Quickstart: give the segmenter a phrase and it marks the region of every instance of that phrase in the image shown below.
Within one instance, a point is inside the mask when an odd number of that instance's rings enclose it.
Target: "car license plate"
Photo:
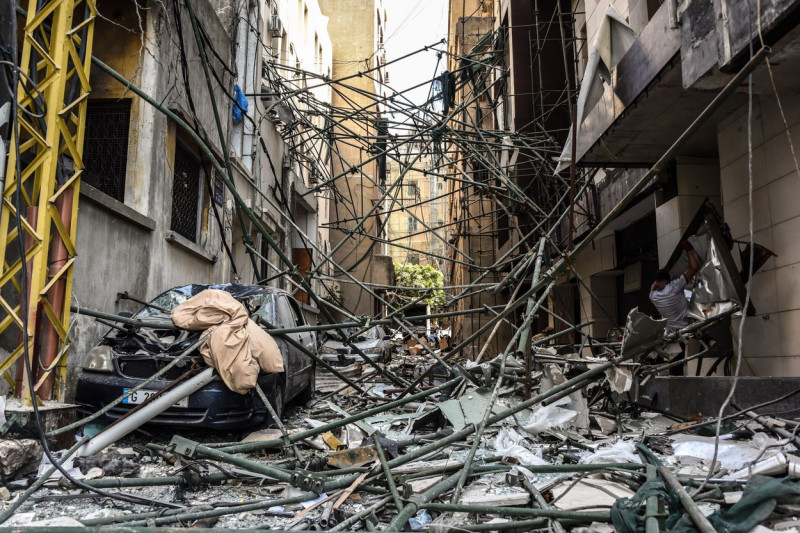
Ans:
[[[157,394],[159,391],[141,389],[134,392],[124,399],[123,403],[128,404],[139,404],[143,403],[153,396]],[[188,397],[187,397],[180,400],[173,405],[173,407],[181,407],[188,408]],[[124,389],[124,393],[127,394],[131,389]]]

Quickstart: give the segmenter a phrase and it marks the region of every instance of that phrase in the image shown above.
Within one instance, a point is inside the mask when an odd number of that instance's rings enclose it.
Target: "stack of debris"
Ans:
[[[800,460],[796,455],[800,422],[760,416],[748,408],[725,417],[690,420],[641,407],[630,392],[653,370],[645,355],[665,342],[659,323],[634,313],[612,356],[601,358],[534,345],[530,366],[521,354],[509,351],[485,363],[448,366],[425,360],[412,376],[417,380],[404,389],[382,379],[372,367],[352,365],[345,374],[366,393],[342,386],[290,411],[282,428],[256,431],[237,442],[209,442],[209,436],[130,436],[98,455],[70,459],[66,452],[61,459],[71,481],[55,471],[33,441],[1,441],[4,510],[0,518],[5,525],[76,526],[174,526],[342,531],[347,530],[526,531],[538,529],[630,532],[683,529],[709,531],[793,530],[800,487]],[[20,468],[32,459],[41,463],[37,472]],[[117,489],[124,500],[108,499],[107,489]],[[395,370],[412,363],[402,358],[391,363]]]

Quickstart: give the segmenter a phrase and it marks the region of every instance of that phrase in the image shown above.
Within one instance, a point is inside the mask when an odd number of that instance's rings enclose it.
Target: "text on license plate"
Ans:
[[[139,404],[143,403],[153,396],[157,394],[159,391],[141,389],[134,392],[124,399],[123,403],[128,404]],[[173,405],[175,407],[188,407],[188,397],[187,397],[180,400]],[[127,394],[131,389],[124,389],[124,393]]]

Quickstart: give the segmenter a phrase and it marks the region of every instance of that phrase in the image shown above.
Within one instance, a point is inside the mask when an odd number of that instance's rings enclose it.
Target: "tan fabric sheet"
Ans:
[[[280,349],[273,338],[250,319],[244,306],[226,291],[213,289],[207,289],[194,296],[174,309],[171,314],[172,322],[180,328],[194,331],[203,330],[211,334],[209,338],[199,349],[206,363],[215,367],[226,385],[234,392],[245,394],[254,387],[260,370],[270,373],[283,372],[284,368]]]

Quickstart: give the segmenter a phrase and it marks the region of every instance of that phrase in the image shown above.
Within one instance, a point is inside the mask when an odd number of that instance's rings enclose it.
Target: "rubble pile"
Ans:
[[[390,361],[379,366],[415,382],[404,388],[385,380],[372,366],[357,364],[339,368],[363,393],[320,370],[316,398],[287,412],[279,429],[263,428],[233,440],[220,433],[134,434],[94,456],[67,458],[63,465],[74,482],[57,473],[33,440],[4,439],[3,515],[3,526],[206,527],[282,530],[491,531],[655,531],[660,530],[741,531],[794,530],[800,492],[800,459],[796,454],[798,422],[739,410],[723,420],[699,416],[688,419],[646,408],[636,396],[636,386],[656,369],[645,356],[666,341],[656,322],[632,313],[622,342],[606,344],[609,356],[586,355],[534,342],[529,366],[525,354],[510,350],[482,363],[442,365],[402,347]],[[125,494],[127,502],[91,492],[86,487]],[[448,358],[436,348],[440,361]]]

